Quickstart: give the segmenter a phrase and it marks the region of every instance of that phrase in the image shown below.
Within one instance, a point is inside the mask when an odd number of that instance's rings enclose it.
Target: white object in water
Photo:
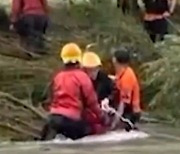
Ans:
[[[105,134],[99,135],[88,136],[81,139],[76,140],[74,141],[70,139],[62,140],[61,140],[57,138],[54,141],[53,139],[53,143],[60,144],[89,144],[93,143],[94,144],[99,143],[103,143],[107,142],[110,143],[121,142],[130,140],[141,139],[149,137],[149,135],[147,133],[139,131],[132,131],[128,132],[124,131],[112,131],[114,132],[109,132]]]

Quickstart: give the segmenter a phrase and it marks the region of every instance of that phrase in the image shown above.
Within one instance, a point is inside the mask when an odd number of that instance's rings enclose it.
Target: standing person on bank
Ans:
[[[158,40],[163,41],[164,39],[165,34],[169,33],[168,32],[168,22],[167,20],[174,12],[176,4],[176,0],[138,0],[138,4],[140,8],[144,13],[144,20],[145,28],[147,31],[153,43],[157,42]]]
[[[11,21],[10,30],[15,30],[20,37],[20,43],[22,47],[31,52],[37,53],[41,53],[45,51],[43,51],[44,45],[44,41],[43,36],[46,32],[46,31],[48,24],[48,4],[47,0],[12,0],[11,19],[10,18]]]

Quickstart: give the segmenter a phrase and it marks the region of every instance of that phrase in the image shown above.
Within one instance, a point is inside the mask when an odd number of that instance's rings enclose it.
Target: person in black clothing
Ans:
[[[101,68],[101,61],[99,57],[96,53],[88,51],[84,53],[82,63],[83,66],[85,71],[90,77],[94,86],[94,88],[97,94],[99,102],[100,103],[106,98],[110,99],[114,87],[113,82],[108,76]]]
[[[145,28],[149,35],[153,43],[155,43],[160,40],[161,41],[162,41],[164,40],[164,36],[168,33],[168,19],[174,11],[176,3],[176,0],[138,0],[138,4],[140,8],[145,15],[144,16],[144,24]]]

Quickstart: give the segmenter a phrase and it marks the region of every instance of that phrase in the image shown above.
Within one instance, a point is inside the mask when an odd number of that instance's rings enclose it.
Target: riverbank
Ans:
[[[178,102],[180,94],[179,79],[179,51],[180,47],[179,43],[179,38],[175,36],[168,38],[165,44],[159,44],[157,48],[154,48],[147,35],[143,29],[142,24],[131,16],[123,16],[119,10],[107,0],[102,2],[90,3],[62,5],[58,3],[52,5],[51,16],[51,25],[47,37],[47,43],[50,48],[48,51],[49,55],[35,59],[27,58],[22,49],[17,46],[18,44],[17,37],[7,31],[1,31],[0,36],[3,41],[0,41],[0,80],[1,78],[0,87],[0,118],[2,119],[0,125],[0,135],[3,140],[32,140],[38,136],[44,121],[44,116],[46,113],[42,108],[42,101],[46,98],[45,93],[52,72],[58,68],[61,63],[58,56],[57,56],[61,46],[65,43],[72,41],[77,42],[81,47],[84,50],[88,44],[94,43],[97,44],[90,49],[98,52],[102,58],[105,69],[109,74],[114,72],[111,62],[111,49],[120,45],[129,45],[132,49],[131,55],[133,59],[132,65],[137,71],[140,78],[141,78],[143,90],[143,101],[145,104],[147,112],[148,111],[153,115],[163,120],[167,120],[175,124],[177,123],[180,116],[178,106],[179,106]]]
[[[66,146],[55,144],[51,144],[53,143],[42,145],[44,144],[30,143],[25,143],[19,144],[21,143],[8,144],[4,145],[0,144],[0,153],[13,154],[28,154],[32,153],[41,154],[45,153],[50,154],[58,154],[60,150],[62,154],[80,153],[84,153],[87,154],[92,153],[92,149],[93,149],[93,153],[97,153],[102,152],[106,154],[113,153],[117,154],[115,153],[131,154],[132,152],[136,154],[145,154],[143,153],[150,154],[159,153],[161,152],[165,154],[179,154],[179,141],[180,143],[179,129],[176,129],[172,127],[166,127],[163,125],[144,125],[142,129],[150,134],[152,136],[149,138],[129,141],[127,142],[116,143],[114,144],[112,143],[104,144],[88,145],[90,144],[84,145],[80,145]]]

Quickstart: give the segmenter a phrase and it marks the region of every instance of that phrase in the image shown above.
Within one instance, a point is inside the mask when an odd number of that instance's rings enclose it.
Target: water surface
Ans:
[[[169,126],[159,125],[154,125],[151,124],[142,126],[142,130],[150,134],[152,136],[150,137],[145,139],[141,139],[123,142],[117,143],[111,143],[93,144],[89,144],[65,145],[51,144],[53,143],[42,145],[34,143],[12,143],[0,144],[0,154],[91,154],[89,153],[98,154],[152,154],[157,154],[161,153],[166,154],[180,154],[180,132],[179,128],[174,128]]]

